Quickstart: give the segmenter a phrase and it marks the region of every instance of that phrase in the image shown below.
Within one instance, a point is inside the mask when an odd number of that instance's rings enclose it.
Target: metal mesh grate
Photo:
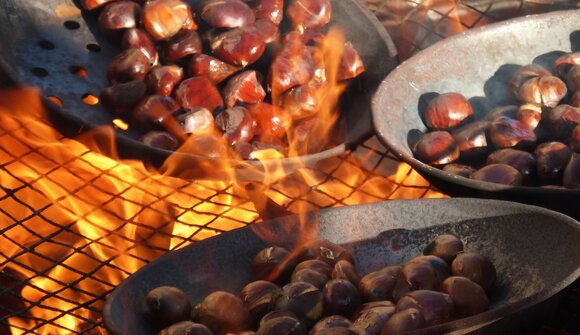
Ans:
[[[259,215],[243,188],[228,182],[204,181],[186,181],[154,174],[138,164],[112,160],[77,142],[63,137],[50,128],[45,120],[0,112],[0,269],[0,334],[8,334],[10,325],[14,333],[31,334],[105,334],[99,314],[108,293],[125,278],[142,266],[166,252],[215,235],[259,221]],[[375,139],[371,138],[353,151],[286,178],[268,187],[265,194],[275,202],[293,213],[300,208],[318,209],[393,199],[443,196],[407,165],[401,163]],[[441,39],[464,30],[523,14],[578,7],[576,3],[559,1],[516,1],[366,0],[367,4],[390,32],[403,60]],[[0,96],[0,108],[32,115],[41,107],[34,91],[18,92],[18,99],[7,100]]]

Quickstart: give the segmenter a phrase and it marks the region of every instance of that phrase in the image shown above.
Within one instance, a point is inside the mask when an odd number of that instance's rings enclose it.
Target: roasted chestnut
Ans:
[[[103,89],[100,96],[101,101],[110,108],[114,113],[125,114],[132,110],[145,96],[147,89],[146,84],[141,80],[135,80],[125,83],[117,83],[109,87]]]
[[[488,151],[488,144],[486,134],[486,132],[490,124],[490,121],[479,121],[475,122],[471,122],[452,132],[453,137],[459,149],[460,153],[463,157],[473,156],[474,157],[484,154]]]
[[[437,290],[439,287],[441,282],[438,277],[433,266],[427,262],[410,262],[404,265],[398,277],[397,282],[393,290],[393,299],[397,301],[411,291],[420,290]]]
[[[236,75],[229,80],[223,91],[225,103],[227,107],[233,107],[238,102],[249,104],[255,104],[264,100],[266,93],[259,81],[257,77],[257,73],[253,70],[249,70]]]
[[[395,265],[393,266],[388,266],[378,271],[372,272],[362,277],[358,286],[359,291],[364,301],[371,301],[392,300],[393,290],[397,282],[397,280],[402,269],[403,266]]]
[[[356,286],[359,284],[361,277],[357,272],[353,264],[346,260],[339,260],[334,267],[331,275],[332,279],[344,279],[349,281]]]
[[[251,25],[255,21],[255,17],[253,11],[247,4],[240,0],[206,0],[201,6],[200,11],[200,15],[203,20],[215,28],[233,28]]]
[[[159,95],[150,95],[140,102],[135,108],[132,115],[133,121],[138,127],[144,130],[155,129],[162,129],[166,130],[176,137],[181,131],[177,122],[171,115],[181,108],[173,98]]]
[[[485,116],[484,120],[491,121],[492,121],[499,117],[507,117],[513,119],[517,119],[517,115],[519,108],[518,106],[512,105],[505,105],[507,106],[503,106],[497,107],[488,112]]]
[[[299,320],[299,318],[293,313],[289,311],[274,310],[274,311],[267,313],[260,321],[259,326],[258,328],[262,327],[264,324],[273,319],[281,317],[290,317]]]
[[[205,77],[191,77],[181,82],[175,92],[176,99],[183,108],[191,109],[198,108],[205,108],[213,112],[215,109],[223,106],[222,98],[217,88]]]
[[[566,83],[569,91],[574,92],[578,90],[580,90],[580,65],[574,65],[568,72],[566,78]]]
[[[518,93],[518,99],[523,102],[530,103],[542,106],[553,107],[557,106],[560,101],[567,95],[567,89],[566,84],[556,76],[546,75],[544,76],[534,77],[524,82],[521,86]]]
[[[165,66],[157,66],[152,69],[147,76],[146,81],[149,92],[153,94],[157,94],[167,96],[171,95],[175,86],[182,80],[183,76],[183,69],[176,65],[167,65]]]
[[[415,330],[423,328],[425,325],[425,319],[421,311],[415,308],[409,308],[398,312],[392,315],[391,317],[386,323],[381,332],[381,335],[393,335]]]
[[[572,189],[576,189],[580,188],[580,153],[574,152],[571,157],[564,172],[563,177],[563,181],[562,185],[567,188]]]
[[[344,327],[336,327],[334,328],[330,328],[322,329],[318,331],[314,332],[310,332],[309,335],[358,335],[358,333],[354,330]]]
[[[432,99],[429,103],[425,111],[425,123],[428,128],[440,130],[449,129],[459,125],[472,117],[473,113],[472,107],[468,100],[461,94],[452,92],[453,93],[444,93]]]
[[[473,173],[470,177],[472,179],[488,182],[500,184],[518,186],[522,184],[523,177],[519,171],[515,168],[509,165],[505,164],[491,164],[485,166]]]
[[[320,272],[310,269],[301,269],[294,271],[291,277],[291,282],[306,282],[311,284],[317,288],[321,290],[330,279],[330,277]]]
[[[254,25],[257,29],[262,35],[266,44],[272,43],[278,41],[280,37],[279,26],[269,20],[265,19],[257,19],[254,23]]]
[[[395,312],[395,308],[390,306],[383,306],[381,307],[376,307],[367,309],[360,313],[357,318],[353,322],[351,328],[359,335],[380,335],[381,331],[386,323],[389,319]]]
[[[286,113],[282,109],[270,104],[264,102],[248,106],[248,110],[256,121],[257,125],[255,133],[262,139],[270,141],[274,138],[277,139],[281,139],[286,133],[290,126],[290,120]]]
[[[294,272],[296,272],[305,269],[309,269],[320,273],[326,276],[326,277],[330,277],[332,272],[332,267],[327,262],[317,259],[311,259],[300,262],[296,266]]]
[[[223,131],[227,143],[232,146],[240,142],[249,142],[254,136],[257,124],[247,109],[238,105],[237,107],[228,108],[216,116],[215,121],[216,126]]]
[[[194,76],[204,76],[208,78],[214,85],[221,82],[231,75],[240,70],[240,68],[230,64],[224,62],[214,57],[205,54],[201,54],[201,55],[194,57],[190,60],[188,68],[189,72]]]
[[[577,153],[580,153],[580,125],[577,125],[572,132],[570,143],[570,145],[571,149]]]
[[[181,321],[170,326],[160,331],[157,335],[213,335],[211,331],[205,325],[188,321]]]
[[[146,145],[164,150],[172,151],[176,150],[179,146],[179,142],[174,136],[167,132],[163,131],[150,131],[143,135],[140,141]]]
[[[517,169],[522,176],[524,181],[530,182],[536,171],[537,161],[534,155],[526,151],[525,151],[508,148],[496,151],[490,154],[487,159],[486,164],[507,164]]]
[[[542,107],[532,104],[523,104],[519,109],[517,115],[517,119],[529,129],[529,130],[534,131],[538,126],[542,118]]]
[[[310,330],[309,335],[312,335],[319,331],[323,329],[336,328],[340,327],[343,328],[347,328],[351,326],[352,322],[347,318],[343,316],[339,315],[333,315],[324,318],[317,322]]]
[[[453,163],[443,166],[443,171],[461,176],[467,178],[469,178],[471,174],[475,172],[476,171],[473,167],[466,165]]]
[[[396,308],[397,313],[410,308],[418,309],[424,317],[426,326],[431,326],[447,322],[453,319],[454,311],[454,305],[452,300],[449,295],[441,292],[425,290],[418,290],[409,293],[398,301]]]
[[[460,154],[457,143],[450,133],[446,131],[434,131],[425,134],[421,137],[414,147],[413,151],[416,158],[429,165],[442,165],[451,163],[458,159]]]
[[[146,32],[140,29],[132,28],[125,31],[122,38],[122,49],[138,49],[142,51],[148,58],[152,66],[158,63],[158,53],[154,43]]]
[[[310,51],[302,42],[298,36],[294,37],[297,33],[291,32],[285,36],[285,41],[274,58],[269,69],[268,78],[268,84],[272,94],[273,101],[276,101],[286,91],[293,87],[306,84],[313,78],[314,72],[314,65],[312,55]]]
[[[555,139],[562,141],[567,141],[570,137],[574,128],[580,124],[580,109],[569,105],[562,104],[554,108],[548,112],[547,123],[550,130]]]
[[[486,257],[477,253],[471,252],[466,252],[462,253],[459,253],[451,265],[452,272],[454,276],[460,276],[465,277],[480,285],[485,291],[489,291],[495,283],[496,279],[496,271],[494,266],[490,260]]]
[[[281,316],[276,318],[271,319],[261,325],[255,335],[278,335],[282,334],[287,335],[306,335],[307,331],[304,325],[299,320],[292,317],[285,316]]]
[[[196,31],[192,30],[182,30],[174,36],[169,39],[164,46],[164,57],[166,61],[171,62],[176,62],[186,57],[193,55],[197,55],[201,54],[202,50],[202,43],[201,39]]]
[[[485,311],[489,308],[489,301],[483,288],[479,285],[465,277],[452,276],[446,279],[441,285],[441,292],[447,293],[453,301],[455,308],[455,314],[459,317],[465,317],[481,313]]]
[[[225,62],[243,67],[254,63],[261,57],[265,49],[265,41],[263,36],[254,25],[248,27],[244,27],[232,29],[217,35],[210,41],[212,52]]]
[[[297,316],[313,322],[318,320],[322,316],[324,309],[324,298],[322,292],[311,284],[303,282],[297,282],[288,284],[283,287],[281,296],[277,299],[276,308],[283,311],[291,311]]]
[[[321,28],[329,22],[332,11],[332,6],[330,0],[290,0],[287,9],[286,13],[294,28],[302,32],[308,29],[316,30]]]
[[[165,40],[170,38],[177,34],[181,29],[185,28],[196,29],[196,27],[190,8],[185,2],[178,0],[151,0],[146,3],[143,10],[142,23],[145,29],[154,40]]]
[[[186,110],[182,113],[176,116],[176,119],[185,134],[192,135],[198,135],[211,132],[214,128],[214,118],[211,112],[204,108],[199,108],[201,109]]]
[[[107,68],[107,77],[110,82],[128,82],[134,80],[144,80],[151,67],[150,59],[139,49],[126,49],[112,59]]]
[[[254,281],[245,286],[240,293],[240,298],[245,304],[254,321],[255,325],[268,313],[274,310],[277,299],[281,293],[281,288],[271,282],[265,281]]]
[[[216,335],[223,335],[235,331],[250,330],[252,325],[251,316],[246,307],[241,299],[230,293],[221,291],[217,291],[208,295],[199,305],[199,314],[200,322],[208,327]]]
[[[121,0],[106,5],[99,15],[99,26],[105,32],[109,34],[124,29],[135,28],[141,15],[141,8],[136,2],[125,0]]]
[[[519,121],[504,116],[494,119],[489,128],[489,133],[491,140],[496,147],[501,148],[506,148],[515,147],[519,145],[521,146],[527,144],[535,142],[537,138],[534,132],[528,129],[528,127]]]
[[[518,98],[518,93],[523,83],[532,78],[542,76],[551,75],[550,71],[540,65],[536,64],[529,64],[524,66],[523,66],[516,71],[508,85],[509,88],[514,97]]]
[[[363,62],[360,56],[350,41],[344,44],[344,47],[340,65],[337,75],[337,80],[346,80],[354,78],[358,76],[365,71],[365,67]]]
[[[281,105],[290,117],[295,121],[314,116],[319,109],[320,104],[318,94],[318,87],[314,85],[300,85],[292,88],[285,92],[280,99]]]
[[[569,53],[562,56],[555,60],[553,64],[555,71],[561,78],[565,78],[569,70],[575,65],[580,65],[580,52],[576,52],[572,53]]]
[[[291,256],[290,252],[286,249],[281,247],[274,246],[263,249],[252,259],[251,266],[254,279],[262,279],[270,281],[274,281],[279,278],[282,280],[289,278],[295,263]]]
[[[323,293],[324,297],[324,307],[326,315],[341,315],[347,317],[351,317],[361,303],[361,299],[356,287],[349,281],[344,279],[332,279],[324,287]]]
[[[256,18],[266,19],[278,25],[280,24],[283,18],[283,14],[284,0],[256,0],[254,6],[254,13]]]
[[[189,319],[191,308],[191,304],[186,294],[181,290],[175,287],[166,286],[162,286],[154,289],[149,292],[146,297],[146,302],[149,312],[158,325],[162,327],[166,327],[180,321],[184,321]]]
[[[332,266],[339,260],[343,259],[348,261],[354,264],[355,263],[353,255],[348,251],[342,247],[325,239],[319,239],[308,242],[304,245],[298,257],[299,260],[319,259],[328,263]]]
[[[542,184],[552,184],[556,185],[561,184],[563,172],[570,159],[573,151],[563,143],[559,142],[547,142],[538,145],[534,151],[534,154],[537,159],[537,172],[539,179]]]
[[[436,236],[423,250],[424,255],[433,255],[439,257],[445,261],[449,264],[451,263],[458,253],[462,252],[464,247],[462,242],[457,236],[449,234],[443,234]]]

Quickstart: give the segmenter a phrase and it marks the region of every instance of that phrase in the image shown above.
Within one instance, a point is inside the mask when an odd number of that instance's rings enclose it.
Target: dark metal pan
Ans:
[[[419,111],[424,98],[433,93],[458,92],[467,97],[481,118],[494,107],[508,104],[506,85],[514,69],[532,62],[547,65],[564,52],[580,51],[580,9],[528,16],[486,26],[446,39],[419,53],[402,64],[384,80],[373,99],[373,122],[378,136],[396,155],[409,164],[443,192],[455,196],[494,198],[515,201],[542,206],[563,212],[576,218],[580,218],[580,190],[553,189],[536,187],[516,187],[477,181],[451,174],[425,164],[414,158],[409,145],[409,140],[413,132],[426,130]]]
[[[498,285],[491,297],[491,309],[485,313],[434,327],[421,333],[436,334],[448,332],[455,334],[475,333],[482,334],[528,334],[542,319],[546,303],[554,303],[553,297],[580,276],[580,223],[564,215],[541,208],[501,201],[470,199],[424,199],[416,200],[392,201],[326,210],[309,215],[306,227],[310,230],[301,235],[297,216],[290,216],[239,229],[195,244],[164,256],[141,269],[116,288],[107,301],[103,313],[106,327],[113,334],[156,334],[158,330],[146,315],[145,298],[148,291],[158,286],[169,285],[178,287],[186,292],[193,303],[197,303],[214,290],[224,290],[237,294],[251,279],[249,262],[258,251],[269,245],[278,245],[293,248],[303,236],[326,238],[344,246],[354,254],[359,272],[366,273],[388,264],[402,263],[420,254],[422,249],[436,234],[455,233],[466,242],[466,249],[475,250],[491,258],[498,271]]]
[[[40,87],[45,95],[59,97],[65,105],[61,108],[53,104],[50,109],[61,127],[69,135],[73,135],[82,129],[103,125],[111,125],[115,116],[105,110],[102,104],[91,106],[83,103],[82,98],[85,94],[99,95],[101,89],[107,85],[106,67],[111,58],[120,51],[119,47],[109,42],[99,30],[96,16],[81,13],[73,0],[6,0],[0,2],[0,58],[5,59],[0,64],[0,78],[9,76],[11,82],[19,82]],[[345,28],[346,36],[360,53],[367,70],[359,79],[352,83],[345,95],[341,109],[342,117],[341,123],[346,126],[347,132],[339,145],[319,153],[283,160],[283,166],[310,165],[319,160],[342,153],[349,147],[367,138],[372,132],[370,120],[370,101],[372,95],[382,80],[397,64],[397,52],[387,32],[374,16],[357,0],[333,0],[333,17],[330,24],[337,24]],[[123,157],[141,159],[159,165],[172,153],[143,145],[138,139],[142,134],[133,128],[126,131],[117,131],[118,150]],[[192,168],[188,175],[203,178],[208,173],[219,176],[220,168],[225,164],[202,157],[186,154],[179,158],[187,161]],[[73,74],[80,67],[87,70],[87,78]],[[186,0],[194,6],[201,0]]]

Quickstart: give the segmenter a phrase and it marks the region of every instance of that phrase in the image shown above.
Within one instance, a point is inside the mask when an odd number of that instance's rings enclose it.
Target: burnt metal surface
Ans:
[[[580,10],[569,10],[537,15],[532,15],[478,28],[444,40],[421,52],[403,63],[384,80],[373,99],[373,122],[378,136],[398,157],[412,166],[438,188],[453,196],[467,196],[488,197],[513,200],[543,206],[564,212],[576,218],[580,218],[580,190],[550,189],[535,187],[509,186],[477,181],[451,174],[425,164],[414,158],[408,143],[411,133],[419,131],[424,132],[426,128],[419,112],[424,99],[433,93],[459,92],[468,98],[474,107],[476,118],[480,118],[492,108],[510,103],[506,86],[512,72],[519,67],[533,62],[549,66],[554,59],[566,52],[580,50]]]
[[[67,135],[74,135],[83,129],[103,125],[112,125],[112,120],[120,117],[108,112],[102,104],[90,105],[83,102],[82,98],[89,94],[98,96],[102,88],[107,86],[106,67],[111,58],[120,52],[120,48],[106,39],[99,29],[97,20],[98,16],[93,13],[82,13],[73,0],[7,0],[0,2],[0,19],[3,23],[0,27],[0,58],[5,58],[6,69],[0,68],[0,77],[5,77],[7,73],[15,74],[20,82],[39,87],[48,96],[56,97],[64,103],[62,108],[53,104],[50,109]],[[309,166],[318,161],[344,152],[348,146],[357,145],[372,134],[370,123],[370,102],[372,95],[382,80],[397,64],[397,52],[391,39],[381,23],[357,0],[332,0],[333,14],[330,24],[346,27],[345,35],[359,52],[367,69],[365,73],[352,82],[341,101],[341,124],[346,125],[346,133],[341,140],[343,144],[322,152],[284,160],[283,164],[291,167],[297,160]],[[158,165],[172,152],[145,146],[138,140],[143,134],[131,126],[127,131],[116,130],[121,157],[142,159]],[[208,158],[184,154],[182,159],[190,160],[192,166],[209,164],[212,168],[198,169],[190,173],[198,177],[207,177],[208,170],[215,171],[219,179],[219,165]],[[195,8],[200,0],[190,0],[186,1]],[[80,69],[86,70],[86,76],[78,75]]]
[[[108,330],[113,334],[156,334],[158,330],[151,322],[146,312],[145,297],[148,291],[161,285],[172,285],[184,290],[195,305],[208,294],[217,290],[224,290],[237,294],[242,287],[250,281],[250,261],[257,252],[268,245],[279,245],[291,248],[296,247],[301,240],[321,237],[343,245],[355,255],[358,271],[364,274],[386,265],[405,262],[420,254],[422,249],[434,236],[444,233],[454,233],[461,237],[468,250],[476,251],[490,257],[497,269],[498,284],[491,294],[491,309],[479,315],[430,328],[419,333],[437,334],[452,331],[456,334],[475,332],[479,334],[502,334],[525,333],[549,314],[542,314],[546,305],[541,302],[554,303],[551,298],[580,276],[580,223],[564,215],[537,207],[492,200],[464,199],[424,199],[420,200],[394,201],[324,210],[308,217],[307,232],[300,231],[299,219],[294,215],[242,228],[195,244],[164,256],[143,268],[129,278],[114,291],[108,300],[103,313]]]

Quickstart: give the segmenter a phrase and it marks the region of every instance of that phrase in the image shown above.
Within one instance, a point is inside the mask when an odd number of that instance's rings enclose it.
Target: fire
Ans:
[[[45,120],[45,112],[37,91],[32,88],[0,92],[0,183],[3,194],[1,201],[0,269],[9,270],[27,279],[20,292],[27,312],[8,318],[12,334],[75,334],[99,318],[106,294],[139,268],[170,250],[186,247],[192,240],[200,240],[259,221],[259,213],[283,214],[286,210],[303,215],[302,225],[307,225],[304,215],[310,210],[399,198],[438,197],[443,195],[430,190],[427,183],[406,165],[386,160],[379,153],[384,149],[373,139],[345,159],[331,158],[315,168],[305,167],[300,158],[290,158],[291,164],[281,165],[282,154],[271,149],[254,152],[255,157],[261,164],[220,159],[213,162],[191,161],[191,157],[178,153],[169,158],[158,172],[138,161],[116,159],[113,127],[97,129],[76,139],[65,138]],[[335,121],[338,97],[344,88],[335,78],[338,65],[344,40],[340,32],[332,30],[323,44],[328,83],[317,92],[326,103],[317,116],[315,128],[319,138],[329,138]],[[194,179],[203,171],[219,174],[220,178],[206,180]],[[190,150],[196,143],[191,137],[182,146],[181,151]],[[289,151],[300,154],[306,150],[295,145]],[[115,126],[123,129],[124,125],[116,121]],[[54,96],[53,101],[63,103]],[[99,328],[94,332],[105,333]]]

